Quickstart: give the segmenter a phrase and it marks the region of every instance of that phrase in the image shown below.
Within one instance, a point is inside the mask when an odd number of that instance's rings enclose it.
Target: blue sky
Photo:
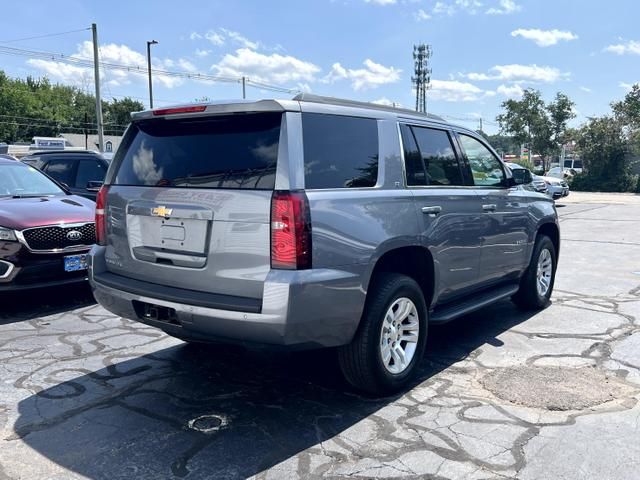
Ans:
[[[621,99],[632,83],[640,81],[640,3],[636,0],[554,0],[334,0],[282,1],[278,0],[198,1],[37,1],[33,0],[3,4],[3,21],[0,31],[0,45],[91,58],[90,31],[5,43],[22,38],[80,29],[98,23],[102,61],[144,67],[146,40],[158,40],[152,51],[154,68],[235,78],[243,76],[277,86],[368,101],[395,102],[411,108],[415,103],[410,81],[413,65],[412,44],[425,41],[433,46],[433,87],[429,94],[429,112],[447,115],[468,126],[478,125],[476,119],[483,116],[486,131],[496,132],[495,119],[505,98],[517,98],[523,88],[538,87],[549,101],[559,89],[576,101],[577,124],[589,116],[607,113],[610,101]],[[155,106],[188,101],[206,96],[212,99],[241,97],[239,83],[216,83],[157,75],[154,82]],[[38,59],[0,54],[0,67],[13,76],[46,75],[53,81],[93,89],[91,71],[51,59]],[[129,95],[147,102],[146,77],[132,72],[107,70],[102,77],[104,97]],[[288,97],[252,86],[247,89],[248,98]]]

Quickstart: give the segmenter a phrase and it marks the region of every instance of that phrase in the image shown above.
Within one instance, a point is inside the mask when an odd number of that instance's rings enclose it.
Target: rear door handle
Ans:
[[[482,207],[483,211],[488,212],[493,212],[495,211],[497,207],[496,204],[483,204]]]
[[[435,216],[439,214],[441,212],[442,208],[441,206],[425,206],[427,207],[422,207],[422,212],[431,216]]]

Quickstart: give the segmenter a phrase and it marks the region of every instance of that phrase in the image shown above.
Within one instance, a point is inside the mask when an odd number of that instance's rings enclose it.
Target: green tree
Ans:
[[[540,91],[532,89],[525,89],[521,100],[509,99],[502,103],[503,113],[496,117],[501,129],[501,133],[512,136],[517,143],[526,145],[529,149],[531,157],[536,153],[543,158],[543,168],[547,170],[550,156],[558,153],[563,142],[567,128],[567,122],[575,116],[573,112],[573,104],[566,95],[558,92],[554,101],[547,105],[544,101]]]
[[[95,97],[76,87],[52,84],[45,78],[12,79],[0,70],[0,141],[12,143],[18,141],[30,141],[33,136],[58,136],[61,132],[82,133],[96,133]],[[105,134],[121,134],[130,120],[130,112],[144,109],[142,104],[128,97],[121,100],[103,101],[102,105],[105,124]]]
[[[632,129],[640,129],[640,83],[633,85],[633,86],[630,92],[627,93],[622,101],[612,103],[612,108],[616,119],[624,125],[629,127]]]
[[[630,174],[630,167],[625,158],[626,146],[626,141],[623,124],[615,118],[610,116],[592,118],[580,129],[577,144],[587,173],[574,178],[573,187],[578,190],[613,191],[627,191],[632,188],[633,178]]]
[[[126,126],[131,122],[131,113],[144,110],[144,106],[140,101],[134,100],[129,97],[126,97],[121,100],[114,99],[105,105],[104,115],[105,119],[105,127],[110,126],[112,130],[119,131],[123,131]]]
[[[628,149],[631,154],[636,156],[640,156],[640,83],[633,86],[630,92],[627,93],[622,101],[612,103],[612,108],[616,119],[623,125],[624,131],[627,141]],[[640,178],[638,184],[640,187]]]
[[[574,110],[575,103],[570,100],[568,96],[558,91],[553,102],[547,104],[547,110],[551,124],[551,141],[556,155],[559,155],[562,147],[569,139],[567,123],[576,116]]]

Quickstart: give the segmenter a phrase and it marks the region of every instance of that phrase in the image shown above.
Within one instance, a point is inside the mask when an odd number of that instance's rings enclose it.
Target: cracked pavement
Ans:
[[[640,465],[640,275],[640,196],[579,194],[575,192],[559,205],[563,241],[552,306],[540,313],[523,313],[506,301],[429,332],[428,351],[414,386],[400,395],[379,399],[364,398],[347,390],[331,352],[280,353],[248,352],[232,347],[187,345],[147,326],[115,317],[93,303],[88,289],[64,289],[0,297],[0,479],[228,478],[289,479],[301,478],[562,479],[637,479]]]

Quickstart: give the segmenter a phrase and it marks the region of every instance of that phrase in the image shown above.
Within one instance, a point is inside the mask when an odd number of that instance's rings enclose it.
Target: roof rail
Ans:
[[[372,109],[407,114],[424,117],[429,119],[447,123],[445,119],[433,114],[418,112],[409,109],[390,106],[367,102],[357,101],[326,96],[317,95],[308,93],[300,93],[291,100],[298,101],[344,106]]]

